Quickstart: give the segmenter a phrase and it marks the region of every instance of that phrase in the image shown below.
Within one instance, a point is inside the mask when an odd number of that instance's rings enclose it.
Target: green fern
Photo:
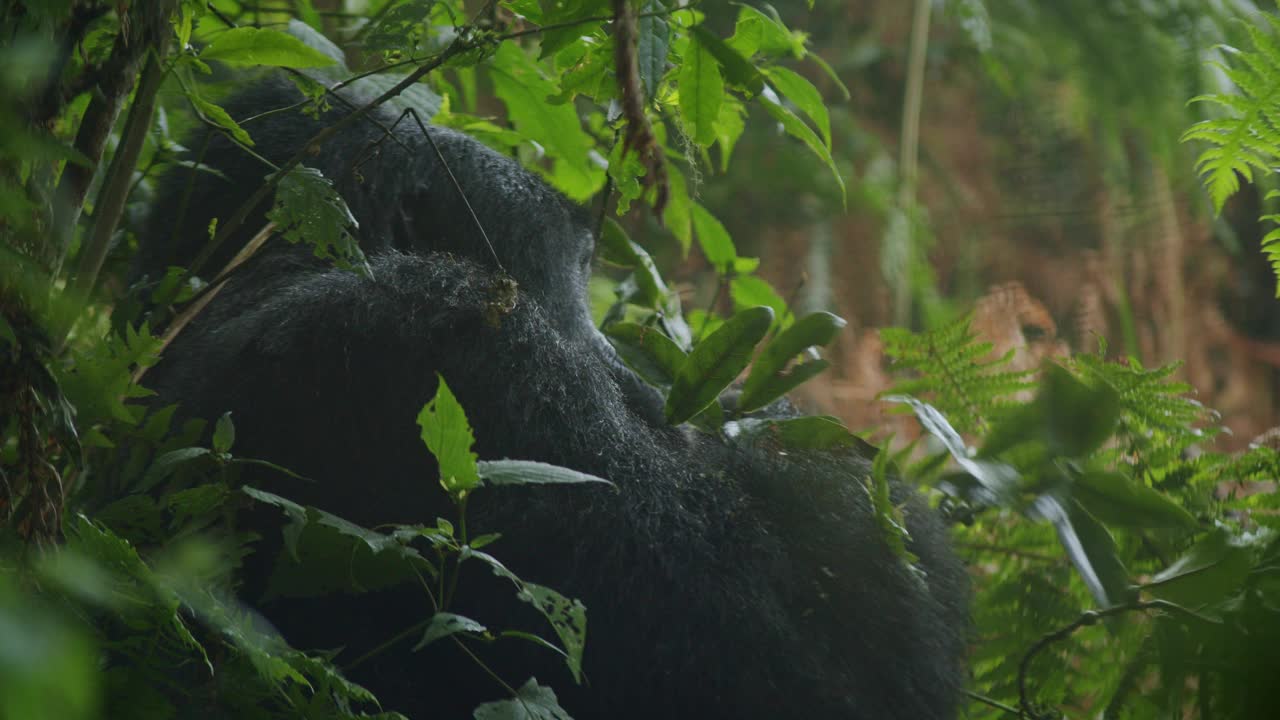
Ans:
[[[899,382],[885,395],[907,395],[927,400],[947,417],[955,428],[963,433],[983,432],[996,415],[1010,405],[1009,397],[1034,386],[1031,371],[999,372],[999,368],[1010,360],[1012,352],[995,359],[988,359],[993,347],[990,342],[977,342],[970,326],[971,316],[934,330],[918,334],[902,329],[892,328],[880,330],[885,352],[895,363],[896,369],[909,371],[914,377]]]
[[[1082,354],[1072,357],[1070,365],[1075,374],[1090,383],[1105,383],[1116,391],[1120,400],[1120,418],[1115,434],[1129,452],[1140,449],[1145,467],[1160,468],[1179,464],[1183,453],[1193,445],[1205,443],[1219,429],[1210,425],[1217,418],[1216,414],[1189,396],[1194,390],[1190,385],[1169,379],[1181,367],[1179,362],[1148,370],[1135,357],[1123,362],[1109,362],[1102,355]]]
[[[1193,98],[1191,102],[1205,102],[1225,108],[1228,115],[1196,123],[1182,135],[1182,141],[1201,140],[1213,146],[1199,155],[1197,166],[1216,209],[1220,212],[1226,200],[1239,190],[1241,177],[1252,183],[1254,169],[1267,173],[1280,154],[1280,47],[1274,35],[1280,34],[1280,20],[1268,14],[1262,14],[1270,27],[1270,33],[1253,26],[1246,27],[1254,49],[1236,52],[1237,62],[1231,65],[1216,64],[1240,92],[1204,94]]]
[[[1280,280],[1280,226],[1271,230],[1263,237],[1261,242],[1263,251],[1271,265],[1274,273]],[[1280,225],[1280,212],[1261,215],[1261,220]],[[1272,190],[1264,198],[1269,201],[1280,197],[1280,191]],[[1276,297],[1280,299],[1280,282],[1277,282]]]

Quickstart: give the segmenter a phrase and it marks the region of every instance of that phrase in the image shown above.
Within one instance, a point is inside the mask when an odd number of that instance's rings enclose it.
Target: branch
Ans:
[[[1027,652],[1020,662],[1017,681],[1019,693],[1020,716],[1034,720],[1050,717],[1036,711],[1030,700],[1027,685],[1030,663],[1035,656],[1048,647],[1069,637],[1078,629],[1094,625],[1107,618],[1131,612],[1144,612],[1150,610],[1159,610],[1180,615],[1201,622],[1213,622],[1206,618],[1178,605],[1162,600],[1153,600],[1115,606],[1101,610],[1092,610],[1084,612],[1073,622],[1040,638]]]

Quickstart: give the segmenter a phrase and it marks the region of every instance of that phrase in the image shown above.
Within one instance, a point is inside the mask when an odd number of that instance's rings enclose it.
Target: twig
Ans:
[[[1083,613],[1073,622],[1040,638],[1024,655],[1020,662],[1017,680],[1019,694],[1020,716],[1037,720],[1044,716],[1033,708],[1027,686],[1027,679],[1032,659],[1049,646],[1070,637],[1075,631],[1081,628],[1094,625],[1107,618],[1131,612],[1144,612],[1150,610],[1160,610],[1180,615],[1201,622],[1210,622],[1205,618],[1187,609],[1164,600],[1153,600],[1115,606],[1101,610],[1090,610]]]
[[[162,335],[157,353],[163,352],[192,320],[201,313],[218,294],[234,271],[246,261],[255,255],[271,236],[275,229],[275,223],[269,222],[229,261],[223,269],[175,318]],[[133,383],[138,384],[147,371],[148,366],[138,366],[133,375]]]

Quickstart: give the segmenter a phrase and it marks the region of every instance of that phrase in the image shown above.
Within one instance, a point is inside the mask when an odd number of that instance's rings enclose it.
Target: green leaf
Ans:
[[[801,363],[789,369],[790,362],[810,347],[827,345],[835,338],[839,331],[847,325],[846,321],[830,313],[819,312],[808,315],[796,322],[767,345],[756,360],[749,376],[744,384],[737,411],[742,414],[764,406],[787,393],[828,366],[827,361],[819,360]]]
[[[753,349],[768,332],[774,318],[774,312],[768,307],[756,307],[737,313],[712,334],[700,342],[687,357],[677,374],[665,408],[666,420],[672,424],[679,424],[692,417],[716,400],[720,392],[730,385],[738,375],[750,362]]]
[[[1120,414],[1120,396],[1112,387],[1100,381],[1095,387],[1082,382],[1061,366],[1049,363],[1043,371],[1039,390],[1033,402],[1014,411],[991,429],[981,452],[981,457],[993,457],[1013,447],[1028,442],[1042,442],[1053,457],[1084,457],[1096,450],[1114,433]]]
[[[692,223],[699,246],[710,263],[718,273],[727,274],[737,256],[735,247],[724,225],[702,205],[696,202],[691,202]]]
[[[611,218],[606,218],[604,222],[599,240],[601,260],[633,270],[637,286],[640,291],[639,303],[651,308],[660,309],[665,307],[669,292],[655,263],[645,250],[629,238],[622,226]]]
[[[617,322],[607,326],[604,332],[618,352],[620,358],[649,384],[668,389],[672,385],[676,374],[685,361],[686,353],[672,340],[655,328],[628,322]]]
[[[853,433],[837,418],[830,416],[802,416],[783,420],[748,418],[729,424],[740,429],[749,438],[772,438],[785,450],[834,450],[844,448],[856,448],[863,456],[874,456],[879,450]]]
[[[819,157],[830,170],[840,190],[843,198],[847,192],[844,181],[826,144],[796,115],[784,107],[774,98],[770,97],[770,93],[764,93],[758,98],[768,113],[779,122],[787,133],[803,142],[813,153]]]
[[[757,52],[775,56],[790,56],[801,60],[807,53],[805,46],[805,34],[789,31],[776,17],[771,17],[750,6],[742,5],[736,22],[734,34],[726,43],[745,57],[749,57]]]
[[[790,318],[787,303],[766,280],[758,276],[750,275],[740,275],[733,278],[730,287],[730,294],[736,309],[740,309],[764,305],[771,308],[774,312],[776,318],[781,318],[784,322]]]
[[[787,68],[779,66],[764,70],[773,85],[780,93],[814,121],[822,135],[825,146],[830,150],[832,143],[829,113],[818,90],[805,78]]]
[[[229,452],[234,444],[235,438],[235,429],[232,421],[230,412],[226,412],[216,421],[215,430],[212,439],[213,450],[221,454],[225,454]]]
[[[1114,540],[1108,530],[1077,503],[1069,500],[1065,502],[1054,496],[1046,494],[1036,498],[1032,505],[1033,512],[1053,525],[1068,557],[1098,605],[1105,608],[1128,601],[1135,593],[1128,580],[1128,573],[1119,557]]]
[[[705,49],[711,54],[724,70],[724,76],[730,83],[751,95],[759,94],[764,86],[764,78],[760,71],[737,51],[701,26],[690,28],[690,36],[693,43]]]
[[[724,85],[719,66],[710,51],[698,43],[690,42],[677,79],[679,91],[679,108],[688,136],[700,146],[707,147],[716,140],[716,123],[719,117],[721,103],[724,97]]]
[[[212,456],[213,452],[207,448],[193,447],[188,447],[164,453],[151,464],[138,488],[139,492],[146,492],[154,488],[166,479],[180,467],[199,458]]]
[[[241,491],[254,500],[280,509],[289,520],[283,531],[284,547],[276,563],[267,591],[269,595],[289,597],[311,597],[340,592],[369,592],[416,580],[424,573],[434,576],[438,571],[429,561],[397,535],[377,532],[313,507],[303,506],[273,493],[246,486]]]
[[[1164,494],[1129,478],[1119,472],[1089,471],[1080,475],[1072,489],[1072,496],[1096,517],[1109,525],[1138,528],[1179,528],[1191,530],[1199,527],[1195,517],[1180,505]]]
[[[550,622],[564,648],[566,663],[576,682],[581,682],[581,659],[585,646],[586,624],[586,608],[580,601],[568,598],[549,588],[522,580],[491,555],[471,548],[463,548],[462,559],[476,558],[488,565],[495,575],[508,579],[517,586],[517,598],[532,606]]]
[[[1238,593],[1250,572],[1250,557],[1247,549],[1236,544],[1225,530],[1218,529],[1199,542],[1171,565],[1154,576],[1143,588],[1157,597],[1191,608],[1201,607],[1219,602]]]
[[[438,388],[435,396],[424,407],[416,419],[421,429],[421,438],[438,461],[441,484],[453,498],[462,499],[480,483],[477,465],[477,455],[471,451],[475,441],[464,411],[449,388],[444,378],[437,373]]]
[[[639,75],[647,99],[656,97],[658,86],[666,72],[668,51],[670,42],[670,27],[666,19],[657,13],[660,4],[654,0],[647,0],[641,8],[641,16],[637,20],[637,60]]]
[[[1002,502],[1010,505],[1016,495],[1021,476],[1015,468],[1007,463],[973,458],[966,443],[942,413],[929,404],[908,396],[894,395],[883,398],[888,402],[906,403],[910,406],[924,430],[939,440],[955,462],[981,485],[984,497],[988,503]]]
[[[589,474],[554,465],[533,461],[511,460],[477,462],[478,473],[487,486],[561,484],[600,483],[612,485],[609,481]]]
[[[318,170],[304,166],[296,166],[284,176],[277,187],[274,204],[268,216],[283,232],[285,239],[291,243],[309,245],[317,258],[333,260],[338,266],[346,269],[367,268],[367,263],[358,241],[352,233],[358,224],[345,202],[333,187],[333,183]]]
[[[539,685],[535,678],[530,678],[517,692],[513,699],[484,703],[475,709],[474,720],[572,720],[569,714],[559,705],[557,697],[551,688]]]
[[[664,224],[680,244],[682,255],[687,257],[693,241],[692,210],[693,201],[689,196],[685,176],[673,163],[667,163],[667,171],[670,190],[667,204],[663,216]]]
[[[268,28],[241,27],[228,30],[215,36],[200,54],[200,60],[216,60],[233,67],[260,65],[296,68],[321,67],[334,64],[333,59],[306,44],[298,38],[281,31]]]
[[[459,633],[483,633],[487,630],[485,626],[467,617],[446,612],[437,612],[431,619],[421,639],[411,650],[415,652],[437,640]]]
[[[582,128],[576,110],[571,103],[556,105],[547,102],[547,98],[559,94],[560,87],[543,77],[537,65],[514,43],[502,43],[487,66],[496,94],[506,105],[509,118],[518,132],[540,144],[553,160],[553,169],[549,176],[552,183],[571,198],[580,201],[588,199],[603,186],[606,172],[591,161],[592,141]],[[536,164],[533,169],[543,170]]]

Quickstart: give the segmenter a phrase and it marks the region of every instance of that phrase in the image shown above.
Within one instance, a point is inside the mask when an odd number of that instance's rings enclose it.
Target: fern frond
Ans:
[[[1096,355],[1076,355],[1069,362],[1077,374],[1087,381],[1105,383],[1117,391],[1121,405],[1120,421],[1116,434],[1129,449],[1141,448],[1147,466],[1156,467],[1178,461],[1183,451],[1217,431],[1216,427],[1204,428],[1216,419],[1216,414],[1191,397],[1193,389],[1189,384],[1169,379],[1181,366],[1175,363],[1148,370],[1134,357],[1125,364],[1110,362]]]
[[[1254,168],[1267,173],[1280,156],[1280,44],[1276,38],[1280,31],[1280,22],[1268,15],[1269,33],[1254,25],[1247,28],[1252,50],[1236,51],[1233,64],[1216,64],[1238,92],[1201,95],[1192,99],[1192,103],[1209,103],[1226,110],[1227,116],[1196,123],[1182,135],[1182,142],[1199,141],[1213,145],[1199,155],[1196,165],[1216,209],[1220,213],[1225,201],[1240,189],[1241,178],[1252,183]]]
[[[1011,372],[999,370],[1012,358],[1012,353],[991,359],[992,343],[977,341],[970,327],[971,316],[919,335],[897,328],[880,331],[885,351],[897,368],[911,372],[912,377],[898,382],[884,394],[905,395],[926,399],[945,415],[956,429],[962,432],[980,431],[1009,406],[1011,396],[1033,386],[1031,371]]]

